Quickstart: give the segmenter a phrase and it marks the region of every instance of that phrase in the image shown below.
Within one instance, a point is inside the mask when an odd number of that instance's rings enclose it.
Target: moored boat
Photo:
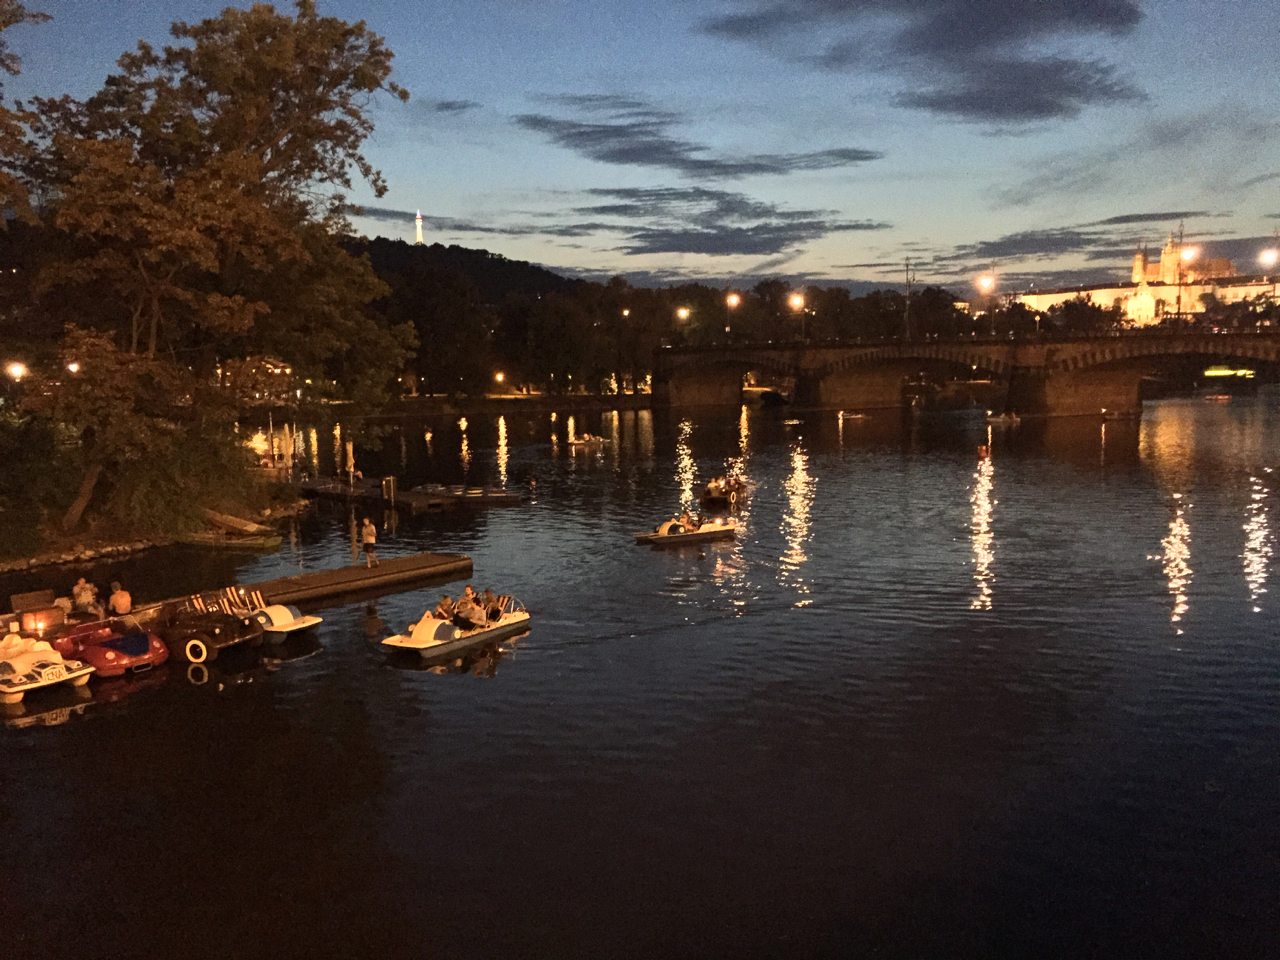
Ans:
[[[49,643],[12,632],[0,640],[0,704],[15,704],[20,702],[28,691],[64,681],[78,687],[85,684],[94,668],[88,664],[74,660],[65,660]]]

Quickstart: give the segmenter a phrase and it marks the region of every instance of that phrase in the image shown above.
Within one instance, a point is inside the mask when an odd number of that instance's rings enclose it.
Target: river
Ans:
[[[366,475],[396,473],[401,482],[498,482],[529,494],[526,506],[480,513],[377,517],[383,557],[434,549],[472,555],[476,584],[519,596],[534,616],[530,634],[438,673],[386,657],[376,645],[460,583],[327,607],[315,642],[225,652],[206,674],[173,664],[135,684],[92,682],[92,700],[34,694],[0,734],[0,816],[8,854],[1,891],[7,957],[1160,957],[1272,957],[1280,938],[1278,537],[1280,533],[1280,402],[1274,394],[1222,403],[1176,399],[1147,404],[1143,421],[1056,420],[993,430],[977,420],[840,419],[834,412],[610,413],[571,424],[617,441],[600,451],[570,451],[568,416],[476,417],[405,426],[359,457]],[[78,573],[125,581],[139,600],[351,562],[350,513],[328,502],[297,523],[280,552],[265,556],[172,548],[89,569],[29,572],[0,579],[0,592],[68,584]],[[629,535],[671,514],[732,460],[750,480],[738,542],[667,551],[635,546]],[[318,470],[332,471],[334,437],[302,431]]]

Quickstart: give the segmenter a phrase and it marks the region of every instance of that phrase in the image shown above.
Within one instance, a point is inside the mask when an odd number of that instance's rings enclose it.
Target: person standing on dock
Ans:
[[[376,528],[371,522],[370,517],[364,517],[361,533],[361,538],[364,549],[367,567],[377,566],[379,562],[375,550],[377,535]]]

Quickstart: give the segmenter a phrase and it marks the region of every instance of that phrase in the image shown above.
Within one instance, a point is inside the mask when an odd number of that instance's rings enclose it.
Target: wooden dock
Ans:
[[[347,499],[398,507],[414,513],[462,509],[517,506],[523,501],[520,494],[494,487],[477,487],[425,485],[397,492],[390,499],[385,495],[382,482],[376,479],[362,479],[350,484],[340,480],[319,479],[304,481],[298,487],[304,496],[334,499]]]
[[[468,578],[472,575],[473,565],[471,558],[464,555],[424,553],[403,557],[383,559],[378,566],[367,568],[363,562],[333,569],[310,572],[243,586],[246,591],[259,591],[269,604],[285,604],[326,599],[341,595],[408,585],[425,581],[447,582],[451,580]]]

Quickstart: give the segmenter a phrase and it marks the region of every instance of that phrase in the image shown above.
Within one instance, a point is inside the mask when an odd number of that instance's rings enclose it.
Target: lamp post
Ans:
[[[1274,309],[1277,296],[1277,283],[1278,279],[1275,269],[1280,256],[1280,248],[1272,247],[1261,252],[1259,256],[1259,262],[1266,268],[1266,272],[1273,285],[1271,304]]]
[[[731,318],[732,312],[741,304],[741,296],[735,292],[729,292],[725,298],[726,308],[726,319],[725,332],[728,337],[731,333]]]
[[[992,274],[985,274],[977,277],[976,284],[981,294],[986,298],[986,308],[990,323],[990,334],[994,339],[995,333],[995,319],[992,307],[992,294],[996,285],[996,277]]]
[[[800,292],[794,292],[788,298],[788,304],[794,313],[798,314],[800,318],[801,330],[801,336],[800,338],[803,342],[806,338],[805,319],[804,306],[805,308],[805,298]]]
[[[1179,244],[1177,306],[1176,314],[1179,322],[1184,320],[1182,305],[1183,297],[1183,290],[1185,279],[1185,267],[1198,255],[1199,251],[1197,247],[1181,247],[1181,239]]]

